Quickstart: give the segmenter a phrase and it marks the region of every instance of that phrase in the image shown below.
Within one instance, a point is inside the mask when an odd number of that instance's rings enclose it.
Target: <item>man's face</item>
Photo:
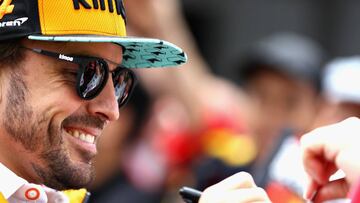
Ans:
[[[316,92],[310,84],[291,78],[284,74],[269,70],[264,70],[262,71],[258,71],[257,75],[251,80],[247,86],[247,90],[253,102],[254,108],[258,112],[255,112],[256,118],[254,122],[256,133],[265,136],[269,140],[274,140],[269,138],[271,135],[276,136],[281,135],[281,131],[285,128],[292,128],[297,132],[304,130],[306,130],[314,115],[315,111],[314,111],[316,100]]]
[[[75,87],[77,65],[52,58],[24,49],[25,58],[18,66],[6,69],[6,76],[1,88],[2,92],[1,109],[2,117],[0,125],[0,131],[8,145],[8,155],[2,155],[0,162],[5,162],[8,167],[16,173],[31,182],[44,184],[55,189],[77,188],[85,186],[93,179],[93,172],[91,161],[96,153],[96,141],[108,123],[117,119],[119,115],[118,107],[111,78],[110,77],[102,92],[95,98],[91,100],[83,100],[77,95]],[[120,46],[109,43],[52,43],[25,41],[23,46],[31,48],[38,48],[65,54],[93,56],[106,59],[121,64],[122,50]],[[109,64],[110,71],[114,69],[115,65]]]

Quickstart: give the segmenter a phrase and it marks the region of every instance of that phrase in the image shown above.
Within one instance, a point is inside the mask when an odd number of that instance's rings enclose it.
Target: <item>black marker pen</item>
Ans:
[[[192,188],[188,187],[182,187],[179,191],[179,193],[184,201],[187,203],[198,203],[199,200],[202,193],[202,192]]]

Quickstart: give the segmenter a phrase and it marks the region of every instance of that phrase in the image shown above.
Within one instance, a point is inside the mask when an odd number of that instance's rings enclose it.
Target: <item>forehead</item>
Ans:
[[[57,52],[65,54],[82,55],[102,58],[107,60],[112,61],[120,65],[122,61],[122,46],[112,43],[94,43],[72,42],[47,42],[31,40],[26,40],[22,43],[27,47],[36,48]]]

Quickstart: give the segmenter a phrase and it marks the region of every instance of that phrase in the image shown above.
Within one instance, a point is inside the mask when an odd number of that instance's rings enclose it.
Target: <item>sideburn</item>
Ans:
[[[20,68],[16,68],[16,71],[10,71],[10,75],[9,86],[8,90],[6,94],[7,98],[5,114],[5,117],[3,121],[6,130],[12,137],[17,142],[21,142],[25,149],[32,151],[39,147],[40,143],[36,134],[35,125],[32,125],[32,119],[34,114],[31,107],[26,103],[26,98],[28,94],[28,89],[25,82],[22,77],[23,70]]]

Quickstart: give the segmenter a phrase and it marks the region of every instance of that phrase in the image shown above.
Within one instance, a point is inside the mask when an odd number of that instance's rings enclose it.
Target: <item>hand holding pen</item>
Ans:
[[[244,172],[240,172],[218,183],[209,187],[202,192],[191,188],[185,187],[181,188],[179,192],[183,199],[187,203],[216,203],[220,202],[227,203],[245,203],[258,202],[256,203],[265,202],[270,202],[270,201],[266,193],[263,189],[256,186],[252,177],[250,174]]]

